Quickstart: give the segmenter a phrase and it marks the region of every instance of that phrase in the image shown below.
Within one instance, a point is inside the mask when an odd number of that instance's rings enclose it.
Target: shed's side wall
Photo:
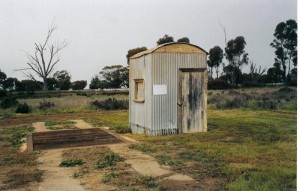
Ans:
[[[178,132],[177,127],[177,76],[179,68],[207,68],[206,54],[183,54],[175,53],[152,53],[152,80],[153,84],[158,85],[167,85],[167,95],[152,95],[152,116],[151,120],[152,128],[150,132],[151,135],[157,135],[174,134]]]
[[[139,58],[130,60],[129,73],[129,123],[133,133],[142,134],[146,133],[149,134],[148,132],[151,126],[151,110],[152,88],[151,83],[152,79],[151,72],[151,55],[147,55]],[[134,98],[135,84],[134,79],[144,79],[145,89],[145,103],[140,103],[134,102]]]

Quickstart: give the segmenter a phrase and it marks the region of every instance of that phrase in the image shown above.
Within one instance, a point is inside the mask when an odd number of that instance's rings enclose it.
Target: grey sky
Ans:
[[[274,29],[278,23],[290,19],[297,19],[297,0],[291,0],[158,0],[147,1],[143,0],[71,0],[0,0],[0,69],[6,73],[9,77],[26,78],[22,72],[14,72],[15,69],[24,68],[27,60],[25,52],[34,53],[34,42],[40,42],[44,41],[49,26],[54,19],[58,28],[52,38],[52,42],[67,39],[71,44],[60,53],[61,62],[57,65],[56,70],[64,69],[70,72],[73,80],[85,80],[89,83],[91,78],[101,70],[104,66],[116,64],[126,65],[126,54],[129,49],[144,46],[151,48],[155,46],[157,40],[165,34],[173,36],[175,40],[185,36],[189,38],[192,44],[196,44],[207,51],[215,45],[225,48],[224,34],[219,24],[219,20],[227,28],[227,40],[240,36],[244,36],[247,43],[246,50],[249,54],[249,59],[266,68],[273,66],[274,56],[274,50],[269,45],[273,39]],[[248,67],[244,67],[246,72]]]

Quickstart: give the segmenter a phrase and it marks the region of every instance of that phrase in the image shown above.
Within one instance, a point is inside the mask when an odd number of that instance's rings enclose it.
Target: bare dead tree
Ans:
[[[50,77],[50,76],[53,71],[54,67],[60,60],[59,56],[58,58],[58,53],[64,48],[69,45],[65,39],[63,42],[59,43],[59,42],[52,44],[49,43],[49,40],[56,29],[56,26],[52,23],[48,30],[48,33],[46,38],[44,42],[42,43],[35,43],[35,53],[33,54],[26,53],[28,58],[28,60],[27,64],[30,68],[19,69],[22,70],[32,70],[38,77],[42,78],[43,82],[43,90],[47,90],[48,89],[47,78]],[[32,73],[28,72],[27,75],[32,80],[36,81],[36,80],[32,74]]]
[[[222,25],[221,21],[219,21],[219,25],[220,25],[224,33],[225,41],[225,46],[227,46],[227,38],[226,27],[223,25]]]

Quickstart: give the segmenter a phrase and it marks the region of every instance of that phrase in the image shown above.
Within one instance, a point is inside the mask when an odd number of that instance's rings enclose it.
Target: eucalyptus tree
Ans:
[[[228,60],[230,67],[228,67],[232,69],[233,70],[229,70],[232,72],[231,79],[232,77],[231,82],[236,86],[237,86],[240,80],[239,77],[240,76],[239,73],[241,73],[241,67],[244,65],[248,64],[248,53],[245,52],[245,48],[246,44],[245,38],[243,36],[239,36],[234,39],[229,40],[225,48],[225,55],[227,60]]]
[[[210,74],[212,78],[213,72],[213,68],[217,69],[216,70],[216,74],[218,79],[219,67],[222,62],[223,58],[223,50],[218,46],[214,46],[216,47],[211,48],[209,52],[208,62],[208,66],[212,69],[210,69],[211,74]]]
[[[275,38],[270,45],[271,47],[275,48],[275,54],[276,56],[275,61],[276,63],[280,63],[283,69],[283,78],[286,83],[287,81],[287,75],[289,75],[291,70],[291,67],[292,61],[295,69],[297,65],[297,22],[294,20],[287,20],[286,22],[282,22],[277,25],[275,29],[274,36]]]

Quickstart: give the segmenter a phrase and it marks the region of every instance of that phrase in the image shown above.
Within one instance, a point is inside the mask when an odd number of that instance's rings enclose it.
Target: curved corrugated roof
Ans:
[[[208,54],[205,50],[198,46],[191,44],[187,43],[183,43],[171,42],[173,43],[168,43],[162,44],[156,47],[136,54],[130,57],[130,59],[134,59],[154,52],[163,52],[168,53],[166,52],[179,53],[203,53]]]

